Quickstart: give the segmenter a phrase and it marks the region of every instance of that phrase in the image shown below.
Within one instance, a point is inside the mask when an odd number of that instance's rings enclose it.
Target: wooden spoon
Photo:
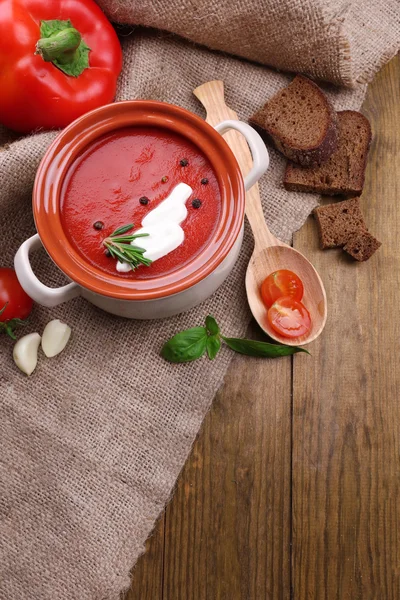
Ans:
[[[249,305],[254,317],[264,332],[276,341],[289,345],[304,345],[316,339],[324,328],[327,316],[326,294],[322,281],[312,264],[299,252],[276,238],[269,230],[265,222],[257,183],[246,194],[246,214],[254,236],[255,247],[246,272],[246,288]],[[310,312],[312,325],[308,334],[295,338],[287,338],[280,335],[273,330],[267,321],[267,310],[261,298],[260,287],[264,279],[271,273],[280,269],[287,269],[292,271],[300,277],[304,285],[304,296],[302,301]],[[195,88],[194,93],[206,109],[207,114],[206,121],[213,126],[228,118],[238,120],[237,114],[225,104],[223,81],[212,81]],[[252,158],[250,150],[243,136],[237,132],[232,130],[223,135],[234,154],[244,175],[252,168]]]

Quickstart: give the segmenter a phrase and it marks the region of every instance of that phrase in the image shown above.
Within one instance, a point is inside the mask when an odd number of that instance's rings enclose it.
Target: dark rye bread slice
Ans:
[[[371,234],[367,231],[360,231],[352,236],[343,248],[350,255],[356,260],[361,262],[369,259],[382,244]]]
[[[274,96],[257,112],[251,117],[250,121],[262,134],[266,134],[268,139],[272,140],[278,150],[291,160],[305,166],[314,166],[325,162],[335,150],[337,146],[338,129],[336,113],[328,99],[321,89],[313,82],[304,76],[297,75],[289,85]]]
[[[358,196],[338,203],[320,206],[314,209],[313,213],[317,222],[320,244],[322,249],[340,247],[348,243],[354,235],[367,230],[361,210]]]
[[[338,113],[339,131],[338,147],[326,163],[314,168],[306,169],[288,162],[284,177],[284,186],[288,191],[313,192],[328,195],[359,195],[363,189],[367,157],[371,139],[371,127],[365,116],[358,112],[352,111],[343,111]]]

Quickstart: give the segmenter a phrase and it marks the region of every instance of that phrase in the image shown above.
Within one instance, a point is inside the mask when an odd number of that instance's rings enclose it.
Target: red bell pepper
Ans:
[[[0,123],[20,132],[28,132],[39,129],[63,128],[76,118],[90,110],[114,101],[117,79],[122,67],[122,53],[118,38],[113,28],[101,10],[93,0],[0,0]]]

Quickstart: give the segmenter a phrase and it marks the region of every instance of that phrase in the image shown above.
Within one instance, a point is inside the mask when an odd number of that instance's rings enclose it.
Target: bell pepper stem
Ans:
[[[44,61],[49,62],[67,75],[74,77],[79,77],[84,70],[89,67],[89,58],[90,48],[85,42],[80,33],[73,25],[70,20],[42,20],[40,24],[40,38],[36,45],[36,54],[40,55]]]
[[[36,45],[36,53],[42,57],[44,61],[49,62],[56,60],[62,64],[66,64],[74,60],[76,50],[77,50],[81,42],[81,36],[78,30],[72,27],[71,27],[52,35],[49,37],[39,39]]]

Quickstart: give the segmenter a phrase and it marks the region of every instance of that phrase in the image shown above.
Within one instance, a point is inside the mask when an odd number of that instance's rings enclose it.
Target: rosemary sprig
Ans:
[[[146,258],[143,256],[145,249],[139,247],[131,244],[131,242],[141,237],[145,237],[149,235],[148,233],[125,235],[134,227],[134,224],[128,224],[118,228],[109,236],[103,240],[103,244],[108,251],[111,257],[121,262],[126,262],[134,269],[141,265],[149,266],[152,262],[151,260]]]

